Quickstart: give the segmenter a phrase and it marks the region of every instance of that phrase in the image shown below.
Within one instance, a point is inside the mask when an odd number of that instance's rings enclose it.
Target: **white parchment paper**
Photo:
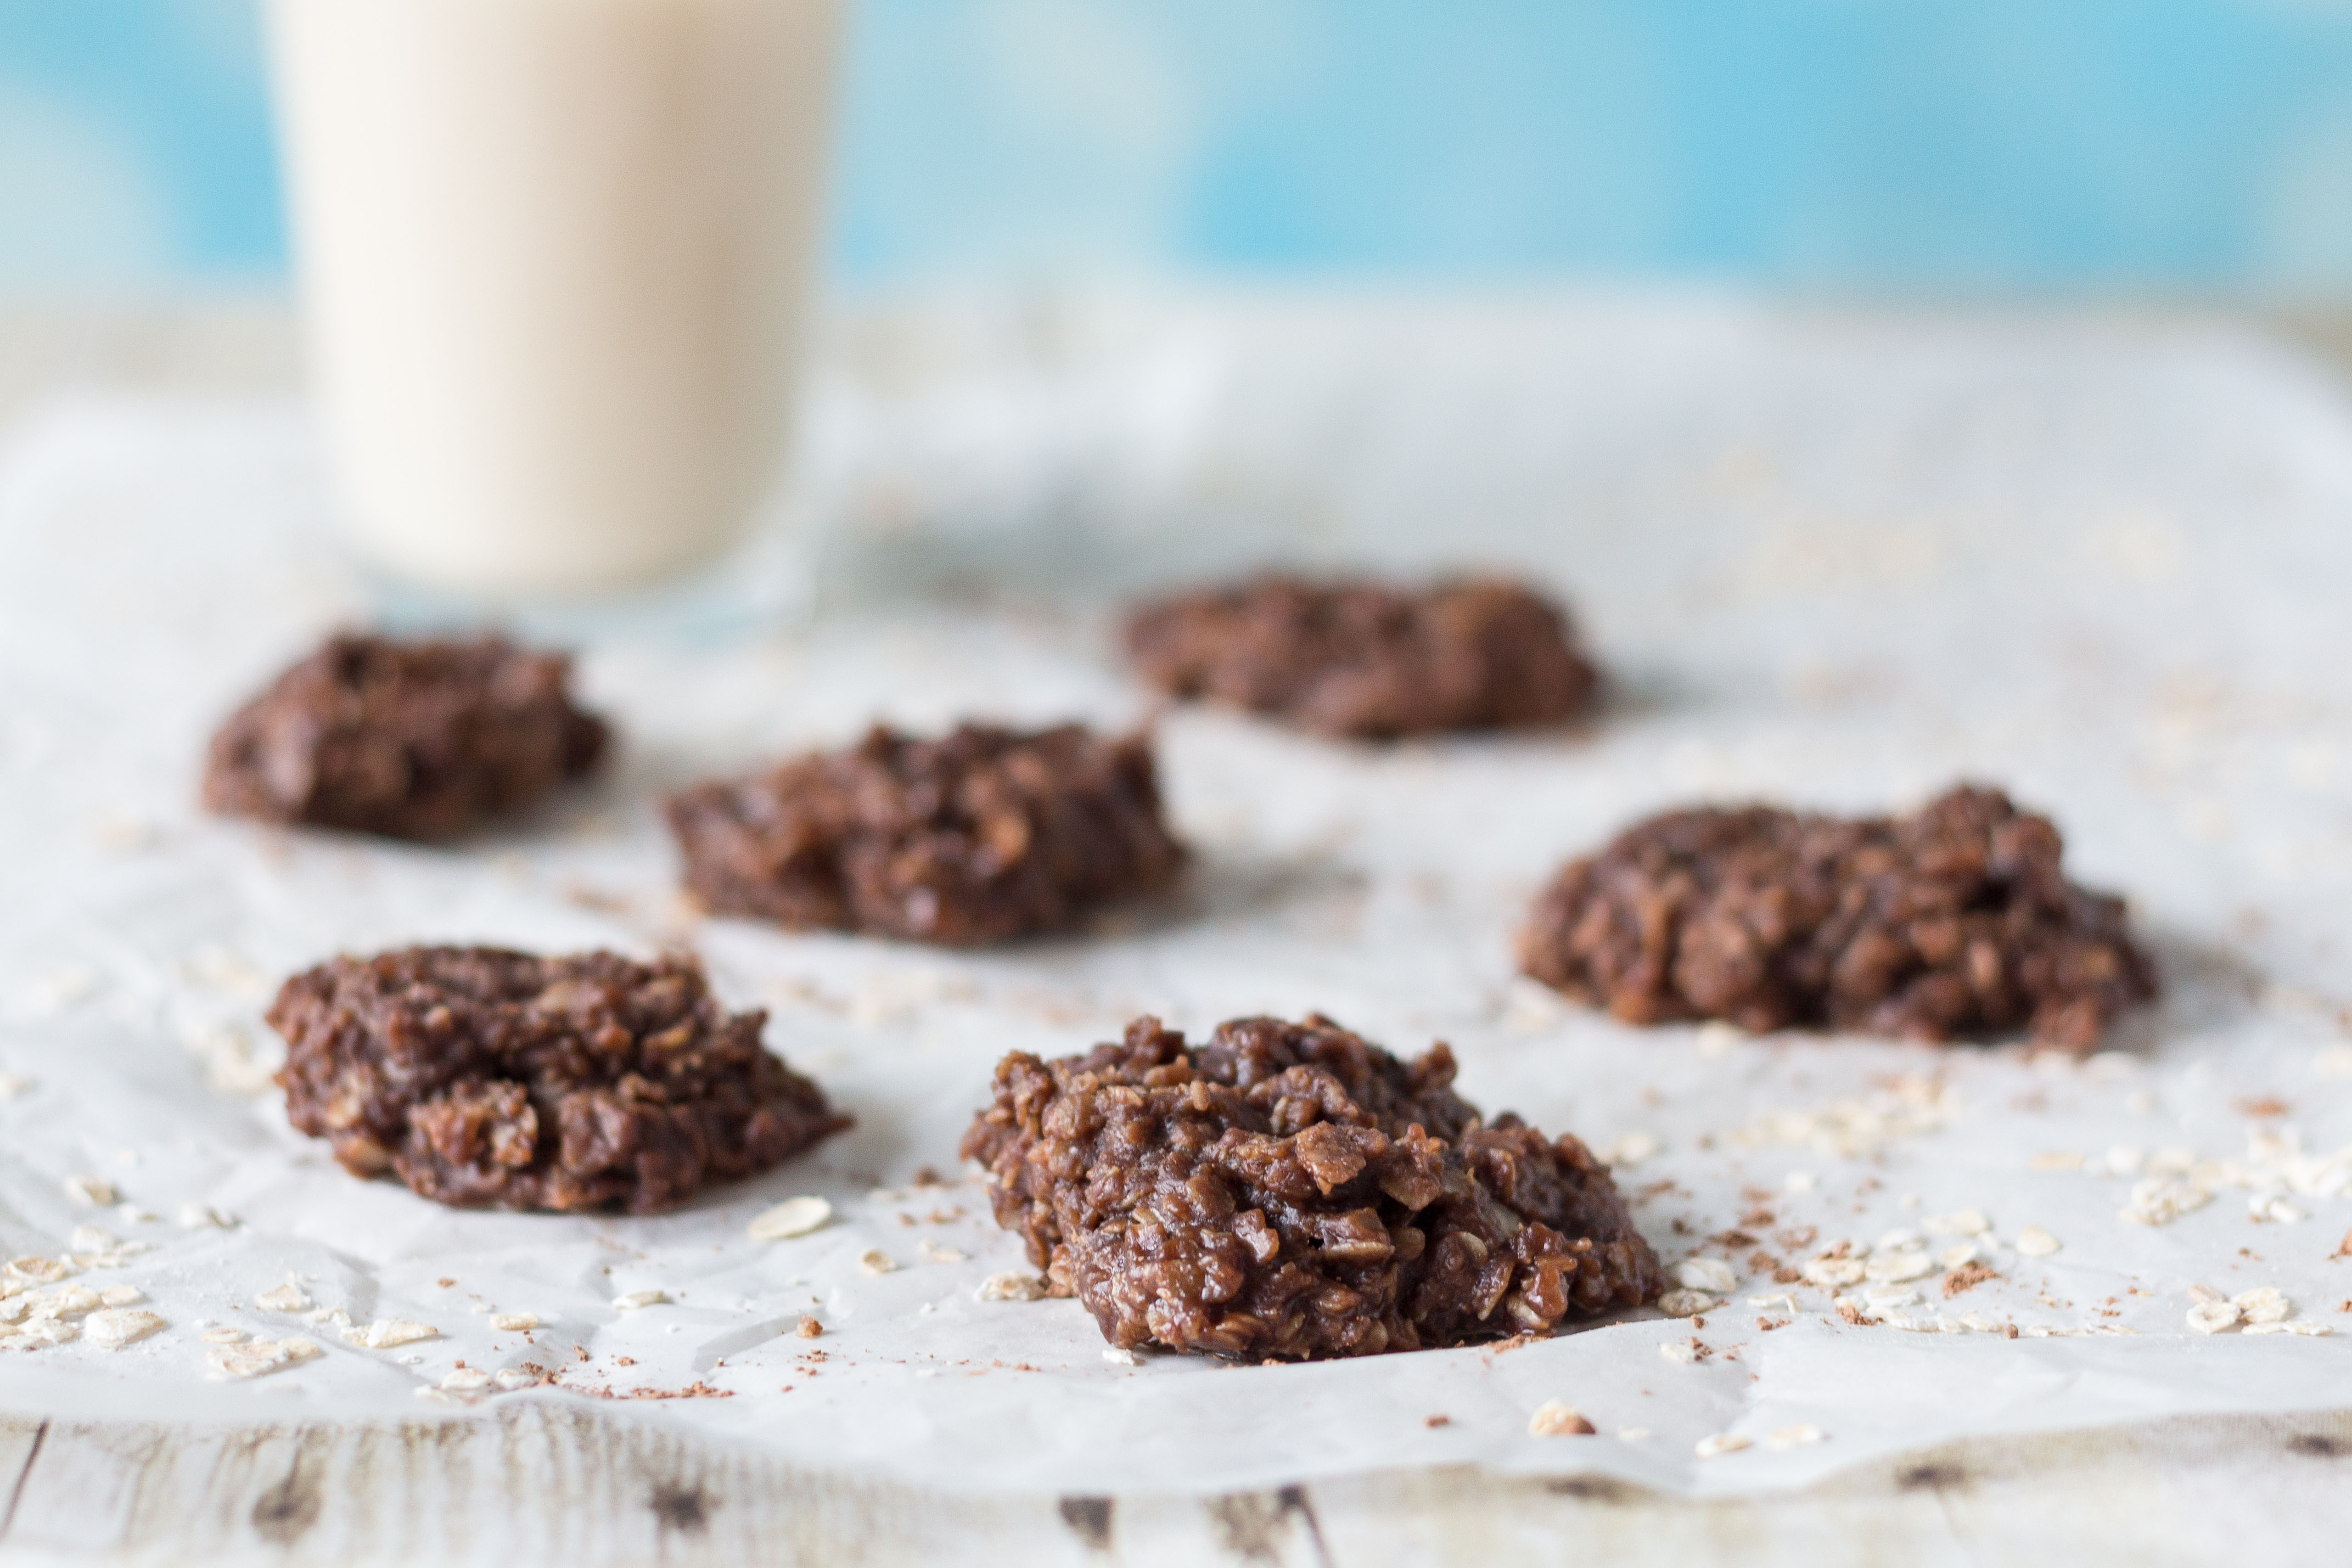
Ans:
[[[2333,383],[2293,357],[2233,334],[2055,322],[1853,323],[1708,304],[1324,305],[1264,301],[896,314],[843,329],[824,363],[801,504],[835,531],[814,623],[735,640],[619,638],[585,655],[583,685],[624,738],[600,783],[463,849],[418,849],[205,820],[190,805],[204,735],[227,707],[365,597],[326,539],[316,453],[299,408],[81,403],[59,407],[0,456],[0,1249],[88,1261],[70,1284],[134,1286],[168,1327],[119,1352],[82,1340],[0,1354],[0,1402],[28,1412],[220,1420],[468,1415],[490,1399],[648,1395],[629,1411],[793,1459],[959,1489],[1206,1489],[1413,1464],[1598,1472],[1707,1494],[1796,1484],[1864,1457],[1958,1435],[2347,1403],[2347,1336],[2189,1330],[2195,1300],[2276,1287],[2304,1328],[2348,1329],[2352,1091],[2343,968],[2352,894],[2352,421]],[[1450,1040],[1470,1100],[1614,1149],[1662,1256],[1723,1258],[1738,1282],[1701,1326],[1651,1314],[1529,1346],[1245,1370],[1167,1356],[1118,1364],[1076,1304],[977,1300],[982,1279],[1024,1265],[952,1151],[1003,1051],[1081,1049],[1146,1011],[1199,1033],[1227,1016],[1318,1008],[1402,1051]],[[1110,657],[1103,611],[1125,589],[1265,559],[1510,565],[1570,595],[1615,683],[1611,710],[1584,734],[1354,749],[1199,711],[1161,723],[1171,808],[1201,862],[1183,894],[1076,938],[969,955],[696,920],[678,906],[655,805],[663,789],[890,719],[929,727],[965,714],[1130,721],[1150,709]],[[1507,934],[1550,868],[1644,812],[1694,797],[1760,796],[1854,810],[1907,805],[1960,775],[1998,781],[2059,818],[2076,875],[2130,893],[2168,991],[2087,1062],[1867,1040],[1621,1028],[1513,978]],[[259,1010],[282,975],[330,953],[425,940],[699,951],[730,1000],[771,1010],[770,1040],[859,1119],[813,1157],[658,1219],[455,1213],[346,1174],[283,1122]],[[1934,1262],[1918,1280],[1831,1289],[1772,1279],[1834,1245]],[[207,1378],[204,1333],[314,1339],[321,1356],[248,1381]],[[827,1197],[835,1222],[795,1240],[752,1242],[750,1217],[797,1194]],[[499,1395],[441,1391],[457,1370],[558,1369],[562,1386]],[[1598,1436],[1531,1436],[1528,1415],[1551,1399],[1585,1412]],[[336,1315],[436,1331],[388,1349],[346,1343]],[[1945,1249],[1968,1244],[1997,1277],[1944,1296]],[[309,1310],[256,1304],[291,1278]]]

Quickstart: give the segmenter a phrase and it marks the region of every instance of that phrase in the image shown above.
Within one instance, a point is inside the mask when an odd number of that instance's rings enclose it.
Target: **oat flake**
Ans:
[[[764,1242],[781,1240],[809,1234],[824,1226],[832,1218],[832,1206],[827,1200],[812,1194],[789,1198],[759,1214],[750,1222],[746,1231],[751,1240]]]
[[[1539,1436],[1588,1436],[1595,1434],[1596,1429],[1590,1421],[1570,1405],[1559,1400],[1550,1400],[1538,1406],[1530,1415],[1528,1425],[1528,1434]]]
[[[120,1350],[166,1327],[165,1320],[151,1310],[111,1309],[92,1313],[83,1324],[83,1336],[94,1344],[110,1351]]]
[[[1001,1301],[1033,1301],[1045,1298],[1048,1292],[1045,1281],[1036,1276],[1018,1271],[1006,1271],[988,1276],[974,1291],[976,1300],[987,1302]]]

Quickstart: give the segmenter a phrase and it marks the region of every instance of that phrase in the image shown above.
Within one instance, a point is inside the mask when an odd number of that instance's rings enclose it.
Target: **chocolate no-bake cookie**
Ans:
[[[1597,688],[1597,673],[1577,647],[1567,616],[1555,605],[1516,583],[1478,580],[1448,583],[1416,592],[1363,581],[1319,583],[1270,575],[1224,589],[1178,594],[1134,608],[1124,628],[1127,649],[1144,679],[1172,696],[1216,700],[1276,717],[1307,730],[1339,736],[1385,738],[1446,731],[1544,726],[1570,721],[1589,707]]]
[[[567,657],[523,650],[501,638],[410,642],[343,633],[288,669],[225,723],[212,740],[203,790],[205,806],[227,814],[428,841],[450,838],[499,813],[524,805],[594,766],[606,745],[606,726],[569,700]]]
[[[1226,1022],[1196,1048],[1150,1017],[1131,1024],[1122,1042],[1053,1061],[1014,1052],[997,1067],[993,1100],[965,1134],[961,1152],[987,1166],[996,1219],[1022,1235],[1054,1294],[1077,1297],[1116,1346],[1157,1345],[1240,1359],[1332,1357],[1437,1347],[1555,1329],[1570,1317],[1641,1305],[1660,1289],[1660,1268],[1604,1167],[1572,1136],[1549,1141],[1509,1114],[1487,1123],[1450,1088],[1455,1065],[1443,1043],[1408,1063],[1318,1016],[1297,1025],[1263,1017]]]
[[[1853,1029],[1937,1040],[1995,1037],[2023,1030],[2047,1044],[2087,1051],[2119,1011],[2156,994],[2155,967],[2131,937],[2123,900],[2072,885],[2062,873],[2062,838],[2047,817],[2020,811],[1997,789],[1959,786],[1906,816],[1845,818],[1761,806],[1683,810],[1654,817],[1625,831],[1596,855],[1569,863],[1539,899],[1518,942],[1519,962],[1528,975],[1633,1024],[1719,1017],[1753,1032],[1794,1026]]]
[[[684,857],[686,887],[711,911],[766,919],[794,929],[847,929],[950,945],[979,945],[1066,927],[1093,908],[1164,886],[1180,869],[1184,853],[1163,822],[1150,743],[1142,734],[1106,740],[1076,724],[1029,732],[966,723],[940,740],[920,740],[878,727],[850,750],[806,754],[745,780],[707,783],[673,795],[666,810]]]
[[[360,1176],[390,1172],[421,1195],[455,1205],[571,1211],[617,1205],[640,1214],[674,1207],[704,1187],[764,1171],[850,1124],[830,1109],[820,1090],[761,1047],[762,1012],[728,1014],[709,992],[698,963],[673,956],[643,964],[604,951],[554,959],[492,948],[417,947],[364,958],[341,957],[289,979],[267,1016],[289,1047],[280,1079],[294,1127],[331,1142],[337,1161]]]

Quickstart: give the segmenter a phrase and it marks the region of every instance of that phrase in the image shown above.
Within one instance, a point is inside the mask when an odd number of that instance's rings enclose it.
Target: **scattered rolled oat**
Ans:
[[[6,1266],[8,1274],[23,1279],[45,1283],[52,1283],[64,1279],[76,1271],[71,1266],[62,1260],[30,1255],[11,1259]]]
[[[2037,1171],[2053,1172],[2080,1170],[2086,1162],[2086,1156],[2080,1152],[2058,1151],[2037,1153],[2029,1160],[2029,1168]]]
[[[936,1263],[955,1263],[966,1260],[966,1254],[956,1248],[940,1244],[927,1237],[919,1242],[919,1250],[927,1260]]]
[[[77,1226],[69,1237],[68,1245],[72,1254],[111,1258],[115,1254],[145,1250],[142,1244],[127,1244],[102,1227],[89,1225]]]
[[[1588,1436],[1596,1434],[1596,1429],[1590,1420],[1566,1403],[1556,1399],[1540,1405],[1530,1415],[1528,1425],[1528,1434],[1538,1436]]]
[[[495,1373],[493,1381],[500,1392],[512,1392],[528,1387],[535,1386],[545,1379],[540,1374],[521,1368],[506,1368]]]
[[[0,1101],[15,1099],[29,1091],[34,1086],[34,1080],[28,1077],[12,1072],[0,1072]]]
[[[1691,1364],[1698,1359],[1698,1348],[1695,1342],[1684,1341],[1671,1341],[1662,1342],[1659,1347],[1661,1356],[1669,1362],[1679,1364]]]
[[[1032,1301],[1043,1299],[1048,1294],[1045,1281],[1037,1276],[1019,1271],[1006,1271],[991,1275],[982,1280],[975,1291],[975,1299],[982,1301]]]
[[[1931,1216],[1923,1222],[1923,1227],[1929,1235],[1969,1237],[1980,1237],[1991,1228],[1990,1221],[1980,1210],[1969,1207],[1947,1215]]]
[[[1947,1269],[1955,1269],[1974,1262],[1978,1257],[1979,1248],[1974,1242],[1962,1242],[1945,1248],[1937,1256],[1938,1265]]]
[[[1919,1279],[1935,1270],[1935,1264],[1924,1252],[1898,1250],[1874,1254],[1864,1266],[1864,1277],[1875,1281],[1893,1283]]]
[[[2219,1333],[2237,1325],[2241,1317],[2239,1309],[2229,1301],[2199,1302],[2187,1314],[2188,1326],[2197,1332],[2208,1334]]]
[[[1117,1347],[1108,1347],[1104,1350],[1103,1358],[1106,1362],[1129,1366],[1139,1365],[1139,1359],[1133,1351]]]
[[[117,1193],[111,1184],[100,1177],[85,1174],[77,1174],[65,1179],[63,1185],[68,1196],[84,1204],[109,1207],[117,1202]]]
[[[205,1343],[220,1345],[243,1343],[247,1337],[244,1330],[231,1326],[218,1326],[203,1331],[201,1337]]]
[[[2248,1334],[2264,1334],[2284,1333],[2311,1336],[2327,1336],[2332,1334],[2332,1327],[2324,1321],[2301,1319],[2284,1321],[2261,1321],[2249,1323],[2242,1331]]]
[[[91,1313],[83,1323],[83,1335],[89,1342],[106,1350],[118,1350],[154,1333],[166,1326],[165,1320],[152,1311],[115,1308]]]
[[[2283,1321],[2292,1316],[2294,1309],[2291,1300],[2275,1287],[2266,1286],[2242,1292],[2232,1297],[2230,1301],[2247,1323],[2271,1323]]]
[[[1653,1435],[1650,1429],[1638,1426],[1626,1426],[1620,1428],[1616,1434],[1618,1440],[1630,1443],[1644,1441],[1650,1438]]]
[[[128,1285],[116,1285],[103,1288],[100,1293],[101,1301],[106,1307],[118,1308],[134,1304],[143,1300],[143,1292],[140,1288]]]
[[[1813,1173],[1803,1171],[1790,1171],[1784,1178],[1784,1189],[1794,1195],[1811,1193],[1818,1188],[1818,1178]]]
[[[1703,1459],[1714,1458],[1751,1447],[1751,1440],[1742,1436],[1726,1433],[1711,1435],[1698,1440],[1694,1450],[1696,1457]]]
[[[258,1341],[246,1343],[215,1344],[205,1356],[208,1375],[217,1379],[246,1379],[257,1377],[322,1355],[320,1346],[306,1338],[297,1336],[276,1342]]]
[[[2013,1244],[2016,1251],[2024,1257],[2038,1258],[2052,1256],[2061,1249],[2062,1243],[2053,1234],[2038,1226],[2028,1226],[2020,1231]]]
[[[2137,1182],[2132,1189],[2130,1205],[2118,1212],[2126,1222],[2154,1226],[2168,1224],[2186,1214],[2205,1206],[2210,1200],[2210,1191],[2198,1184],[2166,1175],[2153,1175]]]
[[[1867,1156],[1900,1139],[1928,1134],[1947,1125],[1958,1106],[1941,1081],[1921,1075],[1906,1075],[1889,1085],[1816,1110],[1769,1112],[1727,1136],[1734,1146],[1804,1145],[1822,1154],[1851,1159]]]
[[[746,1230],[751,1240],[766,1242],[790,1238],[812,1233],[824,1226],[832,1216],[832,1206],[826,1199],[811,1194],[789,1198],[761,1213],[751,1221]]]
[[[33,1300],[31,1310],[35,1315],[54,1318],[76,1317],[89,1312],[100,1307],[101,1299],[96,1290],[79,1285],[62,1285]]]
[[[1685,1318],[1698,1316],[1714,1310],[1717,1303],[1717,1299],[1701,1291],[1683,1289],[1666,1290],[1658,1299],[1657,1305],[1668,1317]]]
[[[494,1329],[504,1331],[528,1331],[538,1327],[541,1321],[535,1314],[527,1312],[493,1314],[488,1321]]]
[[[663,1289],[647,1289],[624,1294],[614,1299],[612,1304],[618,1311],[632,1311],[668,1302],[669,1299]]]
[[[1811,1424],[1797,1424],[1779,1428],[1768,1435],[1767,1441],[1772,1447],[1784,1449],[1795,1447],[1815,1445],[1826,1441],[1826,1435],[1820,1426]]]
[[[342,1337],[346,1342],[364,1348],[384,1349],[439,1337],[435,1327],[414,1321],[395,1319],[376,1321],[366,1325],[347,1327],[342,1330]]]
[[[1823,1289],[1835,1289],[1859,1283],[1865,1278],[1865,1266],[1861,1259],[1845,1257],[1814,1258],[1804,1264],[1800,1271],[1806,1280]]]
[[[1708,1291],[1719,1295],[1727,1294],[1736,1288],[1737,1275],[1729,1264],[1720,1259],[1710,1258],[1688,1258],[1675,1264],[1669,1272],[1675,1283],[1693,1290]]]
[[[1637,1130],[1622,1134],[1608,1147],[1604,1157],[1611,1165],[1633,1166],[1654,1157],[1662,1151],[1663,1143],[1658,1136],[1649,1131]]]
[[[211,1205],[194,1203],[180,1205],[177,1214],[178,1222],[184,1228],[233,1228],[236,1223],[235,1217]]]
[[[1783,1291],[1760,1295],[1750,1296],[1748,1300],[1748,1306],[1769,1310],[1793,1312],[1797,1310],[1797,1303],[1793,1293]]]
[[[285,1313],[305,1312],[312,1308],[313,1302],[299,1284],[290,1278],[286,1282],[256,1294],[253,1299],[256,1305],[266,1310]]]
[[[480,1390],[489,1385],[492,1380],[489,1373],[481,1369],[459,1366],[446,1373],[439,1381],[439,1387],[455,1392],[472,1392]]]
[[[898,1266],[886,1254],[877,1248],[870,1248],[860,1255],[857,1260],[860,1268],[869,1274],[880,1275],[894,1271]]]
[[[78,1322],[53,1317],[34,1316],[8,1334],[0,1337],[0,1349],[31,1349],[51,1347],[71,1342],[80,1335],[80,1326]]]

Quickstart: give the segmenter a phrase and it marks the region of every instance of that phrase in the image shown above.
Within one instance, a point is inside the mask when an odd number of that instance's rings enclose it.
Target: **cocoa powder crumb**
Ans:
[[[1981,1283],[2000,1278],[1997,1272],[1980,1261],[1969,1261],[1951,1269],[1941,1279],[1941,1295],[1949,1298],[1964,1292]]]

